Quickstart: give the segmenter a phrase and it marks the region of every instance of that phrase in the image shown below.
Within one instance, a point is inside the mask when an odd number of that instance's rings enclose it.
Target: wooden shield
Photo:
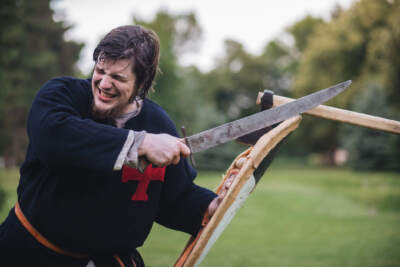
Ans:
[[[217,194],[226,194],[213,216],[211,217],[206,213],[204,217],[202,227],[197,236],[192,236],[174,266],[177,267],[185,267],[198,266],[205,257],[215,242],[251,193],[269,165],[271,161],[268,156],[273,149],[291,132],[297,128],[301,120],[301,116],[297,116],[283,122],[259,138],[255,145],[249,148],[238,156],[236,158],[228,169],[222,180],[220,185],[216,191]],[[225,193],[226,187],[226,183],[231,183],[229,189]]]

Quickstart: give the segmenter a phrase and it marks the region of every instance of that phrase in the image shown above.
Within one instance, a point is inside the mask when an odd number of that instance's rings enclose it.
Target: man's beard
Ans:
[[[98,108],[93,101],[92,108],[92,116],[95,120],[99,121],[110,122],[114,122],[117,117],[121,115],[123,110],[126,106],[127,104],[124,105],[120,104],[110,109],[105,110],[101,109]]]

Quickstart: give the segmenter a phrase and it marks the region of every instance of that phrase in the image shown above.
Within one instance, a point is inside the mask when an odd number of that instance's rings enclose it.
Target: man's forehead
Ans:
[[[127,59],[119,59],[105,58],[103,57],[96,62],[96,66],[107,69],[112,69],[112,71],[117,72],[124,72],[131,71],[131,64],[132,64],[131,60]]]

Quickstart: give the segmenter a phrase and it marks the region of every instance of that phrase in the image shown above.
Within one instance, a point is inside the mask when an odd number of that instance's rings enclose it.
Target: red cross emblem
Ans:
[[[147,189],[149,185],[150,181],[155,180],[164,182],[165,171],[165,167],[159,168],[153,168],[151,164],[145,168],[144,174],[140,172],[136,169],[124,165],[122,169],[122,182],[125,183],[131,180],[139,181],[137,186],[136,191],[132,197],[132,200],[141,201],[148,201]]]

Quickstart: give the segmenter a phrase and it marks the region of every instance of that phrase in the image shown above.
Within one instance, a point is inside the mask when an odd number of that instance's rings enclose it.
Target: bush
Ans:
[[[373,170],[400,171],[400,136],[375,130],[350,126],[347,125],[343,127],[342,142],[343,147],[349,151],[349,160],[348,165],[352,168],[358,170]],[[394,114],[391,113],[388,107],[386,98],[383,93],[383,88],[376,83],[368,83],[365,87],[365,89],[356,100],[352,109],[364,113],[389,118],[394,118]]]

